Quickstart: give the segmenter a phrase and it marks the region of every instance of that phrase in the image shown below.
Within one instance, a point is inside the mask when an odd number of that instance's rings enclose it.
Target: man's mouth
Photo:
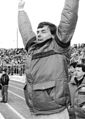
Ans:
[[[38,41],[43,41],[43,39],[39,38],[38,37]]]
[[[38,39],[38,41],[42,41],[42,39]]]

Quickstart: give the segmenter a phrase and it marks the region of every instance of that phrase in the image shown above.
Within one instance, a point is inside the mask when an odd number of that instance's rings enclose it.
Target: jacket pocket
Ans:
[[[55,81],[49,81],[51,82],[47,82],[40,84],[34,85],[33,88],[32,101],[33,99],[33,106],[38,110],[43,111],[54,110],[58,108],[62,107],[62,105],[57,103],[56,104],[55,98],[56,88]]]

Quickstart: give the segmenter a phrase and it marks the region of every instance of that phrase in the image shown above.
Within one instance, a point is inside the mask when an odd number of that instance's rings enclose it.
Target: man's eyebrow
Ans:
[[[37,30],[37,32],[42,31],[42,32],[47,30],[45,29],[41,29],[43,30]]]
[[[46,31],[46,29],[42,29],[42,31]]]

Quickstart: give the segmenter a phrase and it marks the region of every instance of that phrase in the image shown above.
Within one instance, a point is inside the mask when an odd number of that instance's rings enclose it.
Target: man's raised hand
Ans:
[[[20,0],[18,5],[18,9],[23,9],[25,4],[25,1],[24,0]]]

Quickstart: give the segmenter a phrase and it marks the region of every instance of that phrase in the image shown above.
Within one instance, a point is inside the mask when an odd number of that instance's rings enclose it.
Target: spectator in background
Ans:
[[[6,103],[8,100],[8,90],[9,78],[8,74],[6,73],[6,69],[4,69],[2,73],[1,80],[2,88],[1,92],[2,96],[2,101],[0,101]]]
[[[77,64],[75,68],[74,74],[70,81],[69,85],[71,97],[71,108],[69,110],[71,118],[72,119],[77,119],[75,113],[73,106],[74,108],[74,98],[75,92],[77,89],[81,84],[85,84],[85,65],[81,64]],[[79,117],[79,119],[80,119],[80,118]]]
[[[71,79],[71,82],[74,86],[74,83],[77,87],[78,86],[84,81],[85,73],[85,65],[81,64],[77,64],[75,68],[74,76],[75,77]]]

